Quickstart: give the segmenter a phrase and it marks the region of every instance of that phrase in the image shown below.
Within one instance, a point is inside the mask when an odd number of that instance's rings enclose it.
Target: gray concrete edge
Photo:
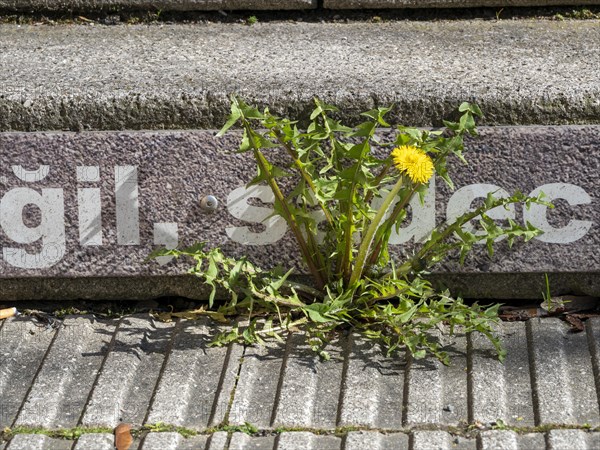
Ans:
[[[179,275],[180,276],[100,277],[62,278],[37,277],[0,279],[0,301],[53,300],[141,300],[165,297],[182,297],[202,301],[207,301],[211,290],[193,276]],[[449,289],[453,295],[471,299],[492,299],[496,300],[525,299],[541,299],[546,289],[544,273],[434,273],[427,276],[433,285],[440,290]],[[548,273],[552,295],[562,295],[566,294],[600,296],[600,272]]]

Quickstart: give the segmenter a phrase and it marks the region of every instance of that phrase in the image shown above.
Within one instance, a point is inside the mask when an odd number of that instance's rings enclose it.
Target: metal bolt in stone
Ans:
[[[206,195],[200,199],[200,208],[206,212],[211,212],[215,211],[218,207],[219,203],[216,197],[212,195]]]

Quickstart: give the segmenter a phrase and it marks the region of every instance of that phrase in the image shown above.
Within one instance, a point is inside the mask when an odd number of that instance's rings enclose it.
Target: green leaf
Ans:
[[[231,113],[227,121],[223,126],[219,132],[217,133],[216,137],[221,137],[242,117],[241,111],[236,103],[232,102],[231,107]]]
[[[314,303],[304,307],[303,311],[307,314],[311,321],[319,323],[326,323],[332,320],[324,316],[329,310],[326,304],[318,303]]]

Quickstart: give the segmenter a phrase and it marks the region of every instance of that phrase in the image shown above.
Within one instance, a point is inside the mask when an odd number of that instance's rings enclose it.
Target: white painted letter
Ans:
[[[274,243],[281,239],[285,234],[287,230],[287,225],[282,217],[275,215],[273,209],[249,205],[247,200],[251,198],[257,198],[265,203],[274,203],[275,199],[274,195],[268,186],[250,186],[237,188],[228,195],[227,202],[227,207],[231,215],[238,219],[254,223],[259,223],[265,226],[266,230],[261,233],[251,232],[248,226],[236,227],[227,227],[226,232],[230,239],[238,243],[246,245],[265,245]]]
[[[489,184],[475,184],[465,186],[457,190],[450,198],[447,207],[447,221],[450,225],[455,222],[457,218],[472,210],[471,205],[476,198],[486,198],[488,193],[493,193],[495,198],[505,198],[510,196],[507,191],[495,185]],[[513,203],[506,209],[503,207],[496,207],[486,213],[491,219],[500,220],[515,219],[515,209]],[[466,223],[463,227],[466,231],[472,232],[474,226],[470,223]],[[482,231],[474,234],[479,235],[485,233]],[[503,240],[504,235],[496,240]],[[485,242],[478,242],[482,244]]]
[[[16,248],[3,248],[3,257],[8,264],[19,268],[32,269],[48,268],[59,262],[64,256],[66,251],[65,238],[64,209],[64,198],[62,189],[42,189],[41,196],[37,191],[27,188],[15,188],[5,194],[0,203],[0,225],[8,238],[17,243],[24,244],[31,244],[41,239],[42,243],[42,250],[36,254],[27,253],[24,249]],[[35,205],[41,210],[41,223],[36,227],[27,227],[23,221],[22,209],[31,204]]]
[[[82,246],[97,246],[102,245],[101,203],[101,193],[99,188],[78,188],[78,210],[79,232],[80,242]],[[77,166],[77,182],[96,182],[100,181],[99,166]]]
[[[163,245],[168,249],[175,249],[178,244],[178,223],[154,223],[154,244],[157,246]],[[170,256],[160,256],[156,258],[159,265],[164,265],[171,261],[174,258]]]
[[[418,194],[415,194],[409,203],[412,213],[412,219],[410,224],[405,227],[401,227],[397,233],[393,228],[389,240],[389,245],[396,245],[403,244],[414,238],[414,242],[420,242],[426,239],[435,227],[435,180],[433,177],[429,183],[429,187],[426,193],[422,204]]]
[[[139,245],[140,241],[139,228],[139,211],[137,167],[133,166],[115,166],[115,173],[116,211],[117,233],[117,243],[120,245]]]
[[[572,220],[565,227],[559,228],[555,228],[550,225],[547,220],[547,206],[532,203],[529,210],[524,209],[524,220],[529,222],[536,227],[542,230],[545,233],[535,238],[543,242],[566,244],[576,241],[581,238],[588,232],[592,225],[592,221]],[[580,187],[572,184],[564,183],[552,183],[541,186],[530,193],[531,198],[542,192],[546,195],[546,199],[549,201],[556,199],[563,199],[567,201],[569,205],[573,206],[591,203],[591,199],[587,192]]]

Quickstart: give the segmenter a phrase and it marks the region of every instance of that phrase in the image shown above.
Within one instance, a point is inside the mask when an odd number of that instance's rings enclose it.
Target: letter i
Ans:
[[[83,246],[98,246],[102,245],[101,197],[99,188],[78,188],[78,204],[79,234],[80,244]],[[77,166],[77,179],[78,183],[100,182],[100,174],[98,166]]]
[[[115,186],[116,208],[117,240],[118,245],[140,245],[139,220],[138,178],[137,166],[115,166]]]

